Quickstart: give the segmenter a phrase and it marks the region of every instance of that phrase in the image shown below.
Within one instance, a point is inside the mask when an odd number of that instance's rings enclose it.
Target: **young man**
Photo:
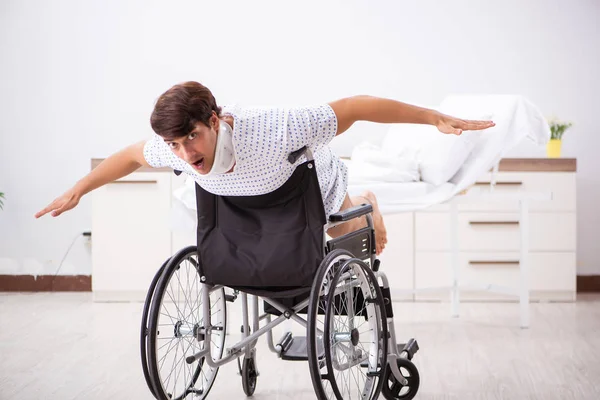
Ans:
[[[151,125],[156,134],[152,139],[131,145],[107,158],[73,187],[34,216],[38,218],[49,212],[55,217],[76,206],[82,196],[103,185],[134,172],[141,166],[170,167],[188,174],[205,190],[217,195],[242,196],[266,194],[273,191],[287,181],[302,158],[293,165],[287,160],[288,154],[305,146],[313,150],[326,216],[366,201],[373,205],[373,218],[377,241],[376,252],[380,254],[387,241],[384,223],[374,193],[366,192],[360,197],[350,197],[347,193],[347,168],[329,147],[330,140],[348,130],[356,121],[368,121],[380,123],[411,123],[435,125],[441,133],[458,135],[464,130],[481,130],[495,125],[490,121],[470,121],[458,119],[438,112],[388,99],[366,96],[355,96],[312,107],[286,108],[259,108],[219,107],[209,89],[197,82],[186,82],[173,87],[159,97],[151,117]],[[333,238],[357,229],[366,223],[363,218],[331,228],[328,233]]]

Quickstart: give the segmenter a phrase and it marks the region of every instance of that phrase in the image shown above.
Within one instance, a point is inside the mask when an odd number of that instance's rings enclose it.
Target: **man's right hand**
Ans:
[[[57,198],[49,205],[34,215],[36,219],[50,212],[53,217],[56,217],[60,215],[64,212],[69,210],[77,206],[81,197],[74,189],[70,189],[61,196]]]

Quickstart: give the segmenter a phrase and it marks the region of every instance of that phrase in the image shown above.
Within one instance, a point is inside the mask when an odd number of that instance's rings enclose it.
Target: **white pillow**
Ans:
[[[436,126],[420,124],[392,124],[383,140],[382,145],[383,151],[387,152],[396,156],[415,157],[419,164],[421,180],[437,186],[447,182],[456,174],[472,151],[481,132],[475,132],[471,131],[463,132],[460,136],[441,133]]]
[[[409,157],[399,156],[389,153],[374,145],[367,142],[363,142],[354,148],[351,159],[352,161],[352,168],[349,172],[349,177],[352,182],[365,181],[390,182],[412,182],[419,181],[419,167],[416,157]]]
[[[408,155],[413,156],[422,148],[437,137],[440,133],[436,128],[430,125],[416,124],[390,124],[389,128],[382,141],[382,149],[387,153],[398,156]]]
[[[460,118],[471,119],[493,120],[496,126],[480,132],[470,157],[466,160],[464,165],[452,179],[453,183],[465,185],[469,185],[477,179],[482,171],[487,171],[503,156],[503,152],[513,146],[512,142],[518,137],[522,137],[519,125],[523,119],[518,117],[518,110],[522,109],[523,100],[521,96],[505,95],[453,95],[447,97],[442,103],[441,112]]]
[[[438,131],[439,135],[436,139],[429,142],[419,153],[419,162],[421,177],[422,180],[437,186],[441,185],[449,181],[459,170],[463,165],[471,153],[474,147],[480,132],[468,131],[464,132],[460,135],[444,134]]]

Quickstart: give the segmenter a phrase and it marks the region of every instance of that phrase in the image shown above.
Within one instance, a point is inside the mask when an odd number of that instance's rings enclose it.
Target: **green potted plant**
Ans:
[[[561,121],[555,118],[553,118],[548,121],[551,133],[551,138],[547,145],[547,154],[549,158],[559,158],[561,153],[561,148],[562,138],[566,130],[572,126],[572,123],[570,122]]]

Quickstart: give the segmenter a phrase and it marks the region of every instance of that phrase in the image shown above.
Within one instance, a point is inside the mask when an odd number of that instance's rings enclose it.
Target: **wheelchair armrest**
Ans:
[[[330,215],[329,220],[331,222],[344,222],[361,216],[373,212],[372,204],[362,204],[339,212],[334,214]]]

